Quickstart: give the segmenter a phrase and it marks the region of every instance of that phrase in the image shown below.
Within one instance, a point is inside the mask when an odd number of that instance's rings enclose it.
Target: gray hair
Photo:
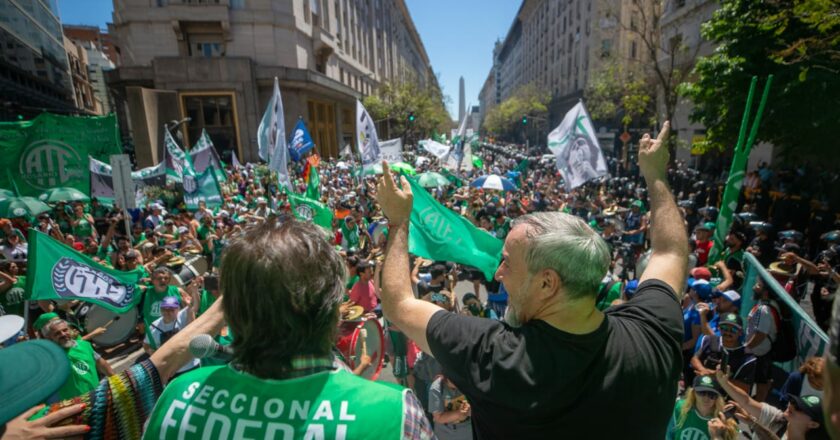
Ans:
[[[513,227],[520,225],[528,225],[525,259],[529,274],[533,275],[541,270],[550,269],[556,272],[561,279],[567,296],[571,299],[577,299],[589,296],[595,297],[602,279],[609,268],[610,258],[609,248],[605,241],[580,218],[560,212],[538,212],[519,217],[513,223]]]
[[[273,377],[275,372],[290,367],[291,358],[296,355],[328,356],[335,342],[339,317],[338,308],[344,296],[346,272],[345,264],[333,245],[326,240],[321,230],[313,224],[277,218],[271,218],[265,222],[249,229],[230,243],[222,257],[220,272],[220,287],[225,317],[235,338],[232,345],[235,363],[242,365],[246,371],[259,377]]]
[[[58,318],[54,318],[47,322],[40,330],[41,336],[45,338],[49,338],[52,328],[61,323],[67,323],[62,319]]]

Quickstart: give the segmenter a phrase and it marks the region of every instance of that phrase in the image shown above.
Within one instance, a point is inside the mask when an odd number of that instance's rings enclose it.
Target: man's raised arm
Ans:
[[[646,133],[641,140],[639,147],[639,166],[647,184],[651,210],[650,237],[653,251],[647,267],[640,278],[640,282],[650,279],[659,279],[671,286],[679,301],[684,293],[688,258],[688,237],[681,215],[667,181],[667,169],[669,158],[669,151],[664,142],[670,130],[670,123],[666,121],[656,139],[652,139]]]
[[[383,175],[377,187],[377,199],[390,224],[389,235],[382,274],[381,298],[383,314],[395,324],[426,353],[431,353],[426,337],[426,329],[432,315],[442,309],[432,303],[415,299],[411,286],[408,252],[408,239],[409,221],[413,205],[413,196],[410,186],[405,177],[401,177],[402,190],[397,187],[387,163],[383,161]]]

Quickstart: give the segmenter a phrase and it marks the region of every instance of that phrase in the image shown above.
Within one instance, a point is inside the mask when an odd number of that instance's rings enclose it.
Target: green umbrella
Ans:
[[[52,188],[46,191],[37,198],[43,202],[49,203],[66,202],[88,202],[90,201],[89,197],[77,189],[69,187],[55,187],[57,188]]]
[[[416,173],[415,169],[411,165],[404,162],[397,162],[389,165],[393,171],[401,172],[410,175],[415,175]],[[364,171],[364,175],[382,174],[382,168],[381,163],[377,163],[372,166]]]
[[[433,188],[437,187],[446,186],[450,184],[450,180],[441,174],[434,172],[426,172],[418,175],[418,182],[421,187],[428,188]]]
[[[474,167],[482,169],[484,165],[482,160],[479,156],[473,155],[472,155],[471,159]]]
[[[45,212],[52,210],[48,205],[32,197],[12,197],[1,201],[0,202],[0,217],[7,218],[26,217],[28,216],[33,217]]]
[[[9,198],[16,197],[16,195],[13,191],[4,189],[0,189],[0,200],[8,199]]]

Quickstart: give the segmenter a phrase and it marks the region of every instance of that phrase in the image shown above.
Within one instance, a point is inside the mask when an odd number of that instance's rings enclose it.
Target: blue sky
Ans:
[[[439,74],[444,93],[450,96],[449,113],[457,117],[459,76],[465,76],[466,105],[478,105],[478,95],[492,64],[492,48],[496,39],[504,37],[520,4],[520,0],[406,0],[413,19],[423,41],[434,71]],[[62,23],[96,25],[104,28],[111,19],[113,0],[58,0]]]

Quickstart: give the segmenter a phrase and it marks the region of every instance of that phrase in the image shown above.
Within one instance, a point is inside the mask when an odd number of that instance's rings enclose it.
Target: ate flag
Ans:
[[[412,178],[407,177],[414,197],[413,209],[410,217],[409,252],[418,256],[434,260],[451,261],[475,267],[481,271],[489,281],[498,267],[501,257],[503,242],[475,226],[466,219],[437,202],[433,197]]]
[[[78,300],[96,304],[116,313],[124,313],[137,305],[143,296],[137,286],[142,274],[138,269],[129,272],[108,268],[94,261],[90,258],[38,231],[29,229],[29,251],[28,255],[29,273],[26,290],[30,300]]]

